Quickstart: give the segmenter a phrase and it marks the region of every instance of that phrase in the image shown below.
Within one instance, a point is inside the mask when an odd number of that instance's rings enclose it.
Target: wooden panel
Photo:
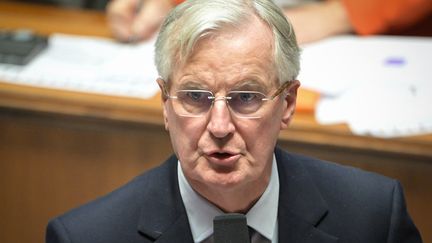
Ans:
[[[48,219],[113,190],[144,171],[162,162],[171,152],[169,137],[162,126],[143,125],[122,123],[103,122],[96,120],[45,114],[39,114],[4,110],[0,110],[0,191],[1,199],[0,216],[0,242],[43,242],[45,229]]]

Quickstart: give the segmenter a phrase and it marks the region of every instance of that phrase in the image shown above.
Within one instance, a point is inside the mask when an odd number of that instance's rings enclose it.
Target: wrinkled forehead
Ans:
[[[177,65],[173,72],[171,82],[175,86],[181,86],[185,83],[194,83],[194,86],[200,86],[195,84],[202,82],[204,87],[223,88],[229,89],[245,83],[267,87],[273,87],[277,82],[277,74],[274,63],[273,52],[273,37],[270,30],[263,24],[253,22],[247,26],[224,29],[206,36],[197,42],[190,56],[182,63]]]

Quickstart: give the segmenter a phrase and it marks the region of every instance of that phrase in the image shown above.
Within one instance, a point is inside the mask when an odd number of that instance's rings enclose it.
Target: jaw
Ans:
[[[214,168],[204,157],[200,157],[194,168],[188,168],[185,172],[185,176],[193,189],[202,196],[222,210],[226,212],[247,212],[261,196],[265,190],[270,179],[270,175],[265,168],[261,175],[252,175],[248,174],[249,171],[242,170],[243,166],[238,166],[234,168]],[[244,166],[247,162],[243,157],[241,161]]]

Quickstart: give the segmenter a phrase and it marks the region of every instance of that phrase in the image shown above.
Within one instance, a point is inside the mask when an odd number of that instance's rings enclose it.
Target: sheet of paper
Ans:
[[[0,65],[0,80],[29,85],[53,88],[120,96],[147,98],[152,96],[159,90],[156,82],[157,72],[153,62],[154,53],[153,48],[154,41],[136,45],[127,45],[114,42],[108,39],[100,38],[56,34],[50,37],[48,48],[27,66],[22,67],[4,64]]]
[[[337,98],[330,98],[322,100],[319,105],[316,116],[319,121],[326,124],[346,122],[355,134],[364,135],[369,135],[386,138],[391,137],[409,136],[430,133],[432,132],[432,110],[430,107],[432,103],[432,84],[423,83],[414,85],[410,84],[401,84],[395,85],[389,81],[385,82],[378,82],[372,87],[366,84],[358,86],[356,89],[352,89]]]
[[[432,110],[430,106],[432,102],[432,73],[429,59],[432,55],[432,38],[377,37],[359,38],[352,37],[347,40],[352,49],[361,49],[363,53],[356,57],[350,57],[345,55],[352,55],[355,51],[348,51],[346,46],[342,45],[342,49],[346,49],[346,53],[337,50],[343,38],[336,38],[337,45],[332,46],[333,50],[326,50],[327,52],[339,53],[341,60],[353,59],[353,66],[345,65],[341,72],[345,72],[347,83],[340,80],[331,80],[329,85],[335,85],[330,89],[320,89],[324,94],[316,109],[316,119],[323,124],[347,123],[353,132],[360,135],[370,135],[384,138],[416,135],[432,133]],[[328,81],[324,80],[314,87],[318,88]],[[332,76],[329,72],[327,78]],[[319,74],[315,74],[317,79]]]
[[[336,96],[351,88],[351,86],[364,82],[368,82],[372,78],[378,80],[391,78],[396,79],[418,78],[423,79],[428,71],[432,44],[432,38],[410,37],[390,37],[378,36],[368,37],[346,36],[327,38],[326,40],[304,46],[301,61],[301,71],[298,78],[304,87],[318,91],[323,94],[327,95]]]

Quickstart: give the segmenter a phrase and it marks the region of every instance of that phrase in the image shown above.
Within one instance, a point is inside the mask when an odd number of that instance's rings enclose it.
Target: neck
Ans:
[[[266,176],[258,181],[254,182],[250,182],[244,187],[239,186],[239,188],[210,188],[205,185],[191,183],[192,188],[205,198],[211,203],[218,207],[223,211],[227,213],[247,213],[259,199],[266,189],[268,185],[270,178],[270,174]]]

